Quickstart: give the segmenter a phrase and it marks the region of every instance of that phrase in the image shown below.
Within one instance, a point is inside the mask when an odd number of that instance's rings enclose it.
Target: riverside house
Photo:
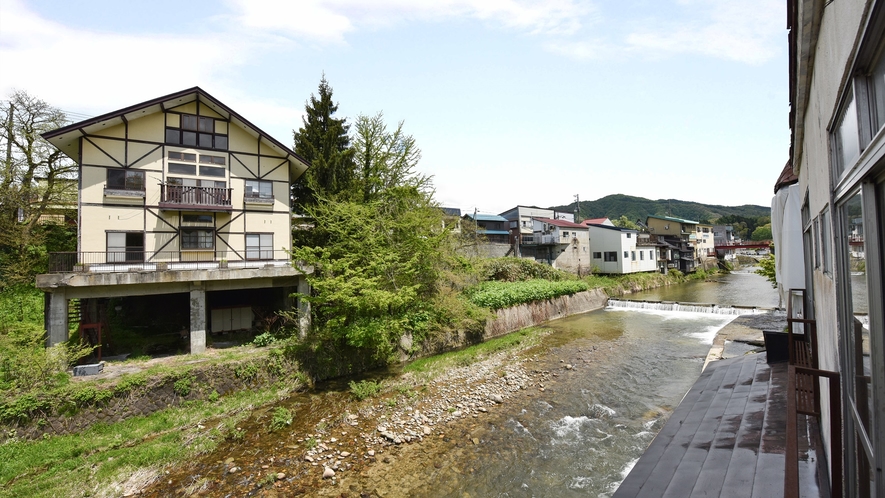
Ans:
[[[120,311],[148,307],[167,323],[186,337],[192,354],[204,351],[208,334],[252,328],[257,308],[287,308],[298,305],[289,296],[295,291],[307,291],[303,270],[292,266],[288,251],[292,245],[290,185],[310,167],[304,159],[199,87],[195,87],[146,101],[43,134],[44,138],[79,164],[77,253],[51,253],[48,273],[37,276],[37,287],[46,292],[46,322],[49,346],[68,339],[69,304],[78,303],[83,326],[101,327],[108,298],[118,299]]]
[[[808,365],[791,366],[791,376],[814,387],[821,435],[826,449],[824,469],[836,496],[861,497],[885,497],[885,304],[885,118],[885,0],[838,2],[819,0],[788,0],[791,147],[789,167],[799,182],[784,181],[790,170],[779,179],[772,220],[781,253],[778,275],[790,313],[789,328],[811,342]],[[797,259],[803,262],[804,275],[783,264]],[[795,470],[787,466],[788,480]]]

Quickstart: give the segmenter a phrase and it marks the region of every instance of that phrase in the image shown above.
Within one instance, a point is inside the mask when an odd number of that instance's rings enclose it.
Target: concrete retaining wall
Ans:
[[[595,289],[568,296],[562,296],[549,300],[529,303],[496,311],[497,317],[487,323],[485,328],[484,339],[496,337],[528,327],[538,325],[544,322],[561,318],[576,314],[603,308],[609,297],[600,289]]]

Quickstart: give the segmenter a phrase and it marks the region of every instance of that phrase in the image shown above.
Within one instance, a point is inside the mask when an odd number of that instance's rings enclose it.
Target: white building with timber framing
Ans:
[[[200,88],[194,87],[60,128],[42,136],[79,164],[78,231],[78,253],[52,254],[48,273],[37,277],[37,287],[47,292],[46,321],[49,346],[68,338],[68,302],[73,299],[85,301],[107,298],[167,295],[183,300],[190,313],[182,327],[188,331],[191,353],[204,351],[207,332],[252,328],[252,309],[272,303],[282,307],[294,306],[289,294],[307,289],[302,270],[292,266],[288,251],[292,246],[290,185],[310,167],[304,159]]]

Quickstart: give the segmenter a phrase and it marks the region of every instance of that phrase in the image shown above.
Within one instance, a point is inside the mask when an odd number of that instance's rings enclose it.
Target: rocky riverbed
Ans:
[[[167,469],[150,479],[151,483],[141,490],[136,483],[123,484],[121,491],[123,495],[164,496],[379,496],[404,496],[422,488],[422,483],[410,480],[409,475],[421,476],[445,465],[438,456],[483,443],[473,432],[477,425],[500,410],[512,410],[521,397],[544,393],[551,382],[576,370],[579,362],[590,362],[596,352],[594,347],[580,352],[577,357],[542,367],[536,356],[527,356],[518,351],[499,352],[476,363],[452,368],[428,382],[419,374],[404,374],[384,382],[387,387],[382,395],[360,402],[351,399],[348,393],[331,390],[324,393],[303,395],[291,403],[265,409],[238,425],[228,439],[209,455],[174,469]],[[269,425],[275,409],[284,407],[295,415],[292,424],[270,435]],[[204,430],[212,430],[212,423],[207,423]]]

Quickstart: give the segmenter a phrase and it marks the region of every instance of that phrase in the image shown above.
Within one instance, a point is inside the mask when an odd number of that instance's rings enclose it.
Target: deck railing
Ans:
[[[290,252],[283,250],[266,250],[256,248],[238,252],[227,250],[159,251],[153,252],[136,250],[89,252],[57,252],[49,254],[48,273],[87,272],[106,273],[178,270],[211,269],[226,268],[232,269],[259,268],[270,265],[277,266],[286,266],[291,264]]]
[[[165,208],[207,208],[221,210],[231,210],[231,188],[213,187],[202,187],[178,185],[160,184],[161,190],[160,207]]]

